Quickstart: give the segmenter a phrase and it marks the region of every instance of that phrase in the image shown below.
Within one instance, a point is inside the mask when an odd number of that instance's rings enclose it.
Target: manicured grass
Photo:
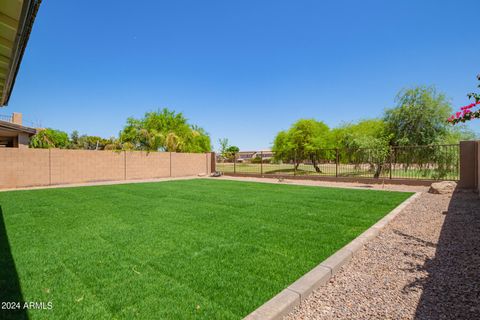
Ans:
[[[4,192],[0,192],[0,301],[18,301],[53,302],[53,309],[11,313],[0,310],[2,318],[59,319],[224,319],[241,319],[358,235],[411,195],[407,193],[341,189],[200,179],[165,182]]]

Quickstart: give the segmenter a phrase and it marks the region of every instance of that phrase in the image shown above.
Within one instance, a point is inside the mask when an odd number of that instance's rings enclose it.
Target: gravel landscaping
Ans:
[[[467,192],[459,192],[452,195],[437,195],[425,193],[410,205],[373,240],[357,253],[349,264],[343,267],[330,281],[328,285],[317,290],[285,319],[480,319],[480,200],[477,194]]]

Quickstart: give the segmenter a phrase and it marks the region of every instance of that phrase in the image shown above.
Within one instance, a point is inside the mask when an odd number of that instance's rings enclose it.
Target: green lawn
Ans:
[[[1,319],[168,319],[240,319],[258,307],[358,235],[411,195],[406,193],[328,188],[201,179],[164,182],[4,192],[0,192],[0,301],[52,302],[53,309],[11,313],[0,310]]]

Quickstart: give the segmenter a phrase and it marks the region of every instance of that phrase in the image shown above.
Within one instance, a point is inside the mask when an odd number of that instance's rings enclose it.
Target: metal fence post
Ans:
[[[392,179],[393,163],[393,151],[394,153],[392,146],[390,149],[390,170],[389,177],[390,181]]]
[[[260,168],[262,170],[260,170],[261,172],[262,177],[263,175],[263,152],[262,150],[260,155],[261,159]]]
[[[234,153],[234,160],[233,158],[234,164],[234,174],[236,174],[236,153]]]
[[[335,150],[336,151],[335,166],[335,176],[338,177],[338,172],[339,156],[339,152],[337,147]]]
[[[454,177],[455,175],[455,180],[459,181],[458,180],[460,179],[460,145],[458,145],[454,148],[456,148],[455,152],[457,161],[455,162],[457,162]],[[477,149],[480,145],[480,142],[478,145],[477,143]],[[480,186],[476,185],[478,186],[476,187],[480,189]],[[476,151],[477,153],[478,155],[478,151]]]

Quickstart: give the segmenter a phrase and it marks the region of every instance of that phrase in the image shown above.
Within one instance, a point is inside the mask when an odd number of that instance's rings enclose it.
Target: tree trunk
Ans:
[[[321,173],[322,172],[318,166],[317,164],[314,156],[311,156],[311,160],[316,172],[319,173]]]
[[[383,168],[383,164],[378,164],[375,171],[374,176],[374,178],[379,178]]]

